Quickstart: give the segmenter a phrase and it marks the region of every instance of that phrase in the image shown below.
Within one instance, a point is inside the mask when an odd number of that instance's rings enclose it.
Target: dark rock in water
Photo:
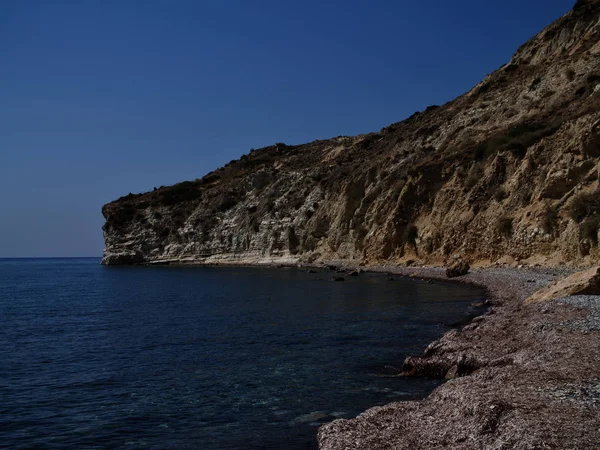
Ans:
[[[311,274],[317,273],[317,271],[313,269],[309,269],[308,271],[307,269],[307,273],[313,273]]]
[[[387,280],[390,281],[395,281],[397,280],[393,277],[388,277]]]
[[[331,281],[341,282],[345,281],[345,278],[343,277],[335,277],[331,279],[333,280]]]
[[[327,269],[331,271],[337,271],[338,269],[338,267],[334,265],[327,265]]]
[[[354,277],[358,276],[361,272],[356,270],[351,272],[347,275],[353,277]]]
[[[463,276],[469,273],[470,267],[469,263],[463,260],[461,260],[449,266],[446,270],[446,277],[451,278]]]

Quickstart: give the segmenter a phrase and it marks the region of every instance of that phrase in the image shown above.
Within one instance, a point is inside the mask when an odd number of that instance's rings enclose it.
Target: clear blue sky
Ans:
[[[518,46],[570,9],[576,0],[501,0],[356,1],[352,0],[142,1],[55,1],[0,0],[0,257],[33,256],[100,256],[103,250],[101,205],[122,195],[201,176],[250,150],[277,142],[294,144],[341,135],[351,135],[378,130],[432,104],[441,104],[461,94],[505,62]]]

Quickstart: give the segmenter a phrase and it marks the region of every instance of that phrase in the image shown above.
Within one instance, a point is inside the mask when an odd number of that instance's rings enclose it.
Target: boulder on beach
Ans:
[[[554,283],[547,287],[537,291],[524,301],[527,303],[539,302],[576,295],[600,295],[600,265],[571,275]]]
[[[445,273],[448,278],[451,278],[463,276],[469,273],[470,267],[469,262],[461,260],[454,263],[447,268]]]

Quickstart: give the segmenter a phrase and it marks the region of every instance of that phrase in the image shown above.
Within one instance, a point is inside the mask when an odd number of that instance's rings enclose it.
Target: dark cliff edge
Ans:
[[[368,263],[399,263],[411,259],[421,263],[442,264],[458,256],[474,261],[493,262],[505,256],[545,265],[572,264],[581,266],[599,257],[598,232],[600,225],[600,198],[597,194],[600,147],[600,48],[599,1],[578,1],[576,7],[520,48],[512,59],[468,92],[443,106],[431,106],[403,121],[366,135],[341,137],[292,146],[281,143],[253,151],[202,178],[136,195],[130,194],[104,206],[104,264],[193,263],[287,263],[337,260]]]

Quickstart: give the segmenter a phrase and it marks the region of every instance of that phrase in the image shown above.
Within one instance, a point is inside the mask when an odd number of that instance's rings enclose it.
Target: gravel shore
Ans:
[[[563,322],[561,325],[584,332],[596,332],[600,331],[600,296],[596,295],[578,295],[576,296],[564,297],[557,300],[559,303],[571,305],[584,312],[583,317],[577,320],[568,322]]]
[[[576,296],[540,303],[522,303],[525,298],[559,278],[569,275],[573,271],[564,269],[532,269],[490,268],[474,270],[466,276],[448,280],[440,268],[387,267],[379,266],[362,269],[445,282],[466,283],[486,287],[491,306],[485,315],[476,318],[462,329],[449,332],[426,349],[423,355],[406,360],[404,375],[437,376],[452,378],[422,401],[400,402],[370,409],[354,419],[335,421],[320,427],[318,439],[321,450],[382,449],[535,449],[539,448],[578,449],[600,448],[600,296]]]

